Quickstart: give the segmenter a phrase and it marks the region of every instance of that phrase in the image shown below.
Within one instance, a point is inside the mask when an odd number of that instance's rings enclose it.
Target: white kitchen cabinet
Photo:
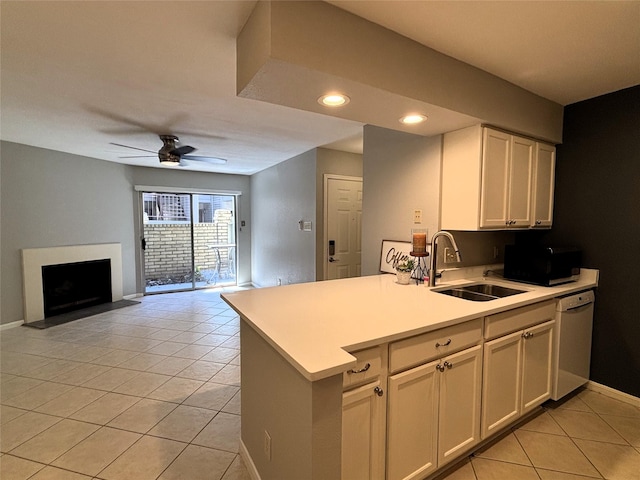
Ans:
[[[521,403],[521,415],[526,413],[550,398],[552,389],[553,373],[552,369],[553,361],[554,330],[555,319],[524,330],[522,343],[523,349],[523,365]]]
[[[484,347],[482,399],[482,438],[485,439],[510,424],[521,416],[550,398],[552,381],[553,328],[556,320],[551,320],[498,338],[485,343]]]
[[[483,439],[511,423],[519,416],[521,375],[522,375],[521,331],[487,342],[484,346],[483,383],[482,432]]]
[[[507,228],[528,227],[531,223],[531,194],[535,145],[533,141],[488,128],[483,128],[483,144],[480,213],[480,228]]]
[[[406,479],[422,479],[480,441],[480,409],[482,370],[482,345],[477,345],[470,348],[429,363],[389,377],[387,448],[387,480]]]
[[[441,224],[443,229],[456,230],[524,229],[536,226],[534,205],[539,202],[537,227],[550,227],[553,201],[553,168],[555,164],[549,162],[549,152],[552,147],[530,139],[479,125],[444,134],[443,149],[441,203]],[[536,166],[540,163],[540,175],[536,177]],[[536,184],[536,178],[540,179],[540,184]],[[539,163],[536,155],[541,155]]]
[[[438,381],[440,372],[437,368],[440,364],[438,360],[389,377],[389,386],[387,434],[387,480],[405,480],[422,479],[437,468],[437,443]]]
[[[541,143],[537,143],[534,167],[533,208],[532,218],[534,228],[551,228],[553,219],[553,207],[555,176],[555,169],[556,149],[554,146]]]
[[[443,359],[442,365],[447,369],[439,377],[438,447],[438,468],[457,457],[462,453],[480,441],[481,388],[482,380],[482,346],[478,345]]]
[[[341,474],[343,480],[375,480],[384,479],[386,399],[380,380],[343,393],[342,418],[342,459]]]

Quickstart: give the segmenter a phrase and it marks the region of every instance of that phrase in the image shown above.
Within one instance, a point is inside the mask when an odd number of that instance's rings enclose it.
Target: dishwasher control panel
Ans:
[[[584,292],[566,297],[559,299],[557,306],[557,311],[564,311],[576,308],[585,305],[595,302],[595,296],[593,290],[589,290]]]

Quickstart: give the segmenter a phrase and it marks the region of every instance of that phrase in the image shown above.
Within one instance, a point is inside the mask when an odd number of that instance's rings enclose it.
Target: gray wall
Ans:
[[[324,254],[324,174],[331,174],[358,177],[362,177],[363,173],[363,162],[362,155],[323,148],[318,148],[316,151],[317,160],[316,181],[316,219],[315,223],[316,241],[316,280],[323,280]]]
[[[315,266],[316,244],[314,231],[299,231],[299,220],[312,221],[314,230],[316,226],[316,153],[314,149],[251,176],[252,201],[251,205],[252,231],[252,282],[259,287],[275,286],[280,278],[282,285],[315,281]]]
[[[640,397],[640,298],[638,294],[640,272],[640,85],[631,88],[567,106],[564,118],[564,143],[558,147],[557,158],[554,227],[541,240],[548,244],[576,245],[583,250],[583,262],[585,266],[600,269],[600,282],[596,294],[592,351],[591,380]],[[519,241],[531,240],[520,236]]]
[[[382,240],[411,241],[411,228],[428,228],[429,239],[437,230],[439,223],[439,196],[441,153],[441,136],[431,137],[423,137],[367,125],[364,129],[363,167],[364,173],[362,250],[362,275],[371,275],[379,273],[381,245]],[[420,226],[413,223],[413,213],[415,209],[422,209],[423,222]]]
[[[0,244],[1,278],[1,323],[23,320],[21,249],[56,246],[113,242],[122,244],[123,276],[123,291],[125,295],[143,292],[140,282],[138,195],[134,190],[135,184],[212,189],[237,190],[244,192],[239,201],[239,219],[250,219],[249,177],[211,174],[129,166],[2,141],[0,166],[1,186],[1,233]],[[250,231],[246,229],[239,236],[239,282],[246,283],[250,281]]]
[[[1,277],[2,323],[23,320],[21,249],[57,246],[117,242],[122,244],[123,281],[124,295],[136,293],[133,201],[134,193],[131,187],[131,171],[127,166],[13,143],[1,142]]]

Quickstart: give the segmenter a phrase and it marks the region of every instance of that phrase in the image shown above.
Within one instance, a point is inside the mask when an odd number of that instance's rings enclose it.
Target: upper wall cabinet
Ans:
[[[534,167],[533,208],[532,218],[534,227],[539,228],[550,228],[552,225],[554,190],[555,166],[556,150],[554,146],[541,143],[536,143],[536,153]]]
[[[555,165],[555,147],[494,129],[479,125],[444,134],[442,176],[442,202],[441,225],[443,229],[460,230],[484,230],[542,228],[550,228],[552,223],[554,171]]]

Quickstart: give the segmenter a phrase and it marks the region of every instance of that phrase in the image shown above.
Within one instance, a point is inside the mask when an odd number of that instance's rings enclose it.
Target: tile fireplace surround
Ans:
[[[110,243],[106,244],[100,244],[65,246],[42,248],[22,249],[24,313],[24,323],[38,321],[44,319],[44,309],[42,271],[43,266],[105,259],[109,259],[111,265],[112,301],[122,300],[123,296],[122,262],[121,243]]]

